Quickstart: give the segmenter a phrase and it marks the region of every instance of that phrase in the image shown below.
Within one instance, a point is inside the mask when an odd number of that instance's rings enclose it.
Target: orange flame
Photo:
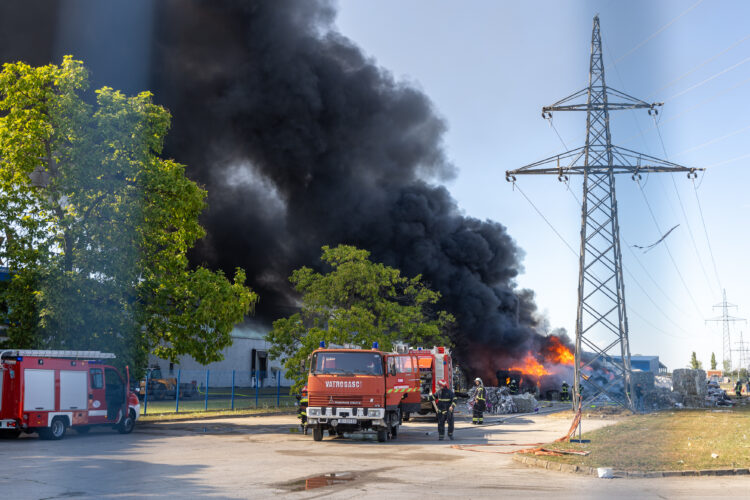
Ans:
[[[546,356],[547,360],[558,364],[573,365],[575,360],[574,354],[560,342],[559,338],[554,336],[550,336],[550,345]]]
[[[511,370],[520,371],[521,373],[538,377],[541,376],[548,375],[549,373],[542,364],[537,361],[530,352],[529,352],[524,359],[524,364],[521,366],[514,366],[508,369]]]

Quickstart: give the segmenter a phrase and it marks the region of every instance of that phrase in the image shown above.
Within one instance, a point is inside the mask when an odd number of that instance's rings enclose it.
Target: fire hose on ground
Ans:
[[[519,443],[490,443],[488,444],[462,445],[452,445],[451,448],[468,451],[490,453],[504,454],[525,453],[532,453],[536,455],[554,455],[558,456],[570,454],[586,456],[591,452],[576,450],[554,450],[542,447],[546,443],[529,443],[525,444]],[[572,422],[569,431],[563,436],[553,442],[559,442],[568,441],[575,432],[580,423],[582,416],[582,406],[580,400],[579,405]],[[525,448],[520,450],[506,451],[497,451],[482,449],[486,447],[496,447],[498,446],[527,446],[532,448]]]

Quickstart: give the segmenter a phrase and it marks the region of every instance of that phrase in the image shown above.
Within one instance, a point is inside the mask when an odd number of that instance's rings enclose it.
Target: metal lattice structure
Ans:
[[[707,319],[706,322],[722,322],[723,338],[723,367],[725,371],[730,371],[733,369],[732,358],[731,336],[730,333],[730,323],[741,322],[746,322],[745,318],[738,318],[729,315],[729,308],[737,308],[737,306],[727,302],[725,289],[722,289],[722,295],[723,299],[721,303],[713,306],[715,308],[720,308],[722,312],[721,316],[715,318]]]
[[[554,111],[582,111],[587,113],[585,145],[505,173],[506,179],[514,183],[518,175],[557,175],[560,181],[566,181],[569,175],[583,175],[583,185],[577,316],[576,325],[574,378],[574,405],[578,405],[579,389],[583,380],[587,381],[587,400],[604,393],[624,406],[633,408],[630,356],[615,185],[615,174],[630,174],[635,179],[648,172],[685,172],[694,177],[696,170],[630,150],[612,145],[610,129],[610,110],[648,109],[649,114],[656,114],[661,103],[648,103],[606,86],[599,18],[595,16],[593,24],[588,87],[542,109],[542,116],[550,120]],[[603,361],[615,376],[606,382],[598,382],[585,374],[594,365]],[[594,354],[584,358],[584,349]],[[613,389],[623,383],[624,391]]]

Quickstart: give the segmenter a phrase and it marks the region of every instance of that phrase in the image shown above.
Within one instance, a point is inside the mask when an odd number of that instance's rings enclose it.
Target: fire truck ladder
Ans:
[[[62,350],[4,350],[0,352],[0,359],[5,356],[16,357],[21,357],[25,356],[32,357],[60,358],[77,359],[81,359],[85,360],[92,359],[112,359],[116,356],[112,353],[105,353],[98,351],[84,351]]]

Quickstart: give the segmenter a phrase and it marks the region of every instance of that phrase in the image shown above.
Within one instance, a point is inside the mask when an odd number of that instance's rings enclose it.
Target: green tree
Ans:
[[[697,360],[696,352],[692,352],[691,357],[690,364],[690,368],[695,369],[700,369],[702,368],[702,364],[701,362]]]
[[[322,274],[304,266],[294,271],[289,279],[301,296],[301,311],[275,321],[267,339],[272,345],[269,353],[271,358],[283,358],[287,377],[296,380],[293,391],[302,385],[305,374],[301,368],[309,355],[323,340],[327,344],[346,345],[351,344],[368,349],[377,340],[381,349],[390,350],[396,341],[425,345],[448,344],[446,330],[455,319],[445,311],[434,309],[441,295],[423,284],[420,276],[409,278],[402,276],[399,270],[369,260],[369,252],[352,246],[341,245],[335,248],[324,247],[321,259],[330,270]]]
[[[107,87],[88,93],[88,74],[82,63],[66,55],[61,65],[32,67],[23,63],[5,64],[0,77],[0,228],[5,236],[0,248],[0,259],[8,262],[13,278],[0,291],[11,346],[25,348],[42,347],[115,351],[123,362],[143,366],[148,351],[172,359],[185,353],[204,363],[221,359],[221,349],[231,344],[230,330],[251,310],[258,296],[245,285],[245,273],[237,269],[233,280],[204,268],[189,269],[186,252],[205,233],[197,220],[205,205],[206,192],[185,176],[184,165],[159,157],[171,121],[168,111],[152,103],[148,92],[129,97]]]
[[[712,353],[710,362],[711,370],[716,370],[717,364],[717,363],[714,351]]]

